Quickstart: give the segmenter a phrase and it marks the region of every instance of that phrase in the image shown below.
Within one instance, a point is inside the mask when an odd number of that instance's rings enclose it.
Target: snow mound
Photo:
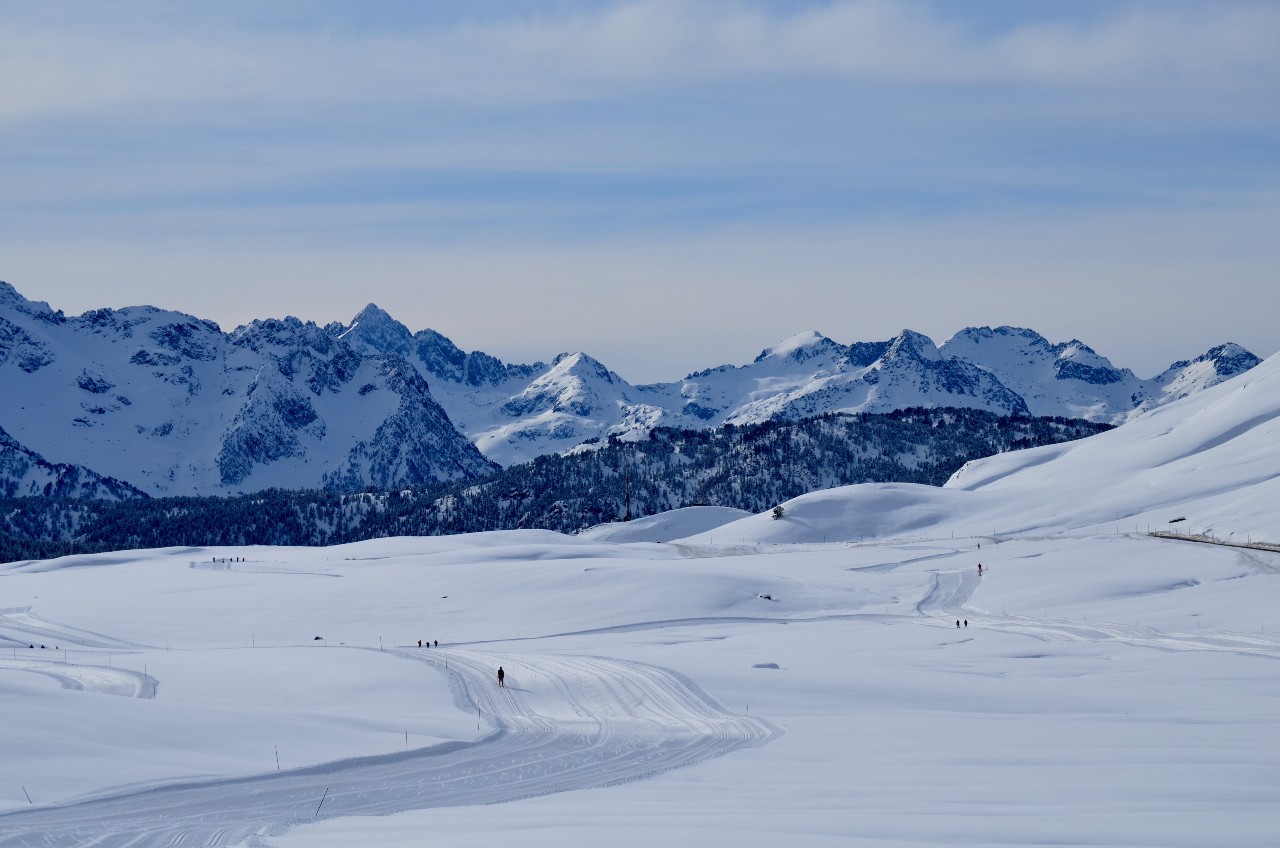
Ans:
[[[639,542],[667,542],[688,536],[712,531],[716,528],[752,515],[746,511],[727,507],[711,506],[696,506],[673,510],[627,522],[620,522],[598,525],[581,532],[578,537],[587,541],[616,543]]]

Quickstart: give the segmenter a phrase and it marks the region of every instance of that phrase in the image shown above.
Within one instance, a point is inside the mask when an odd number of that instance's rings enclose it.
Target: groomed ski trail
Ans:
[[[490,804],[641,779],[770,741],[780,732],[760,719],[729,714],[687,680],[671,672],[638,663],[606,658],[443,651],[397,650],[405,658],[447,669],[459,707],[479,712],[492,730],[475,742],[454,742],[399,754],[349,759],[304,769],[248,777],[178,784],[0,815],[0,848],[43,848],[261,845],[260,837],[279,834],[297,824],[323,818],[357,815],[380,815],[432,807]],[[499,664],[507,668],[506,688],[498,689],[495,676]]]

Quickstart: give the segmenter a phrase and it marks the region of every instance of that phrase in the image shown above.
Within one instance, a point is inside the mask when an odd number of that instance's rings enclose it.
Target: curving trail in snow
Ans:
[[[32,613],[30,606],[0,609],[0,647],[24,648],[31,644],[43,644],[112,650],[138,649],[145,646],[98,633],[43,619]]]
[[[381,815],[422,808],[493,803],[641,779],[770,741],[780,732],[760,719],[729,714],[684,678],[660,668],[616,659],[435,650],[429,655],[403,649],[400,656],[439,667],[446,663],[459,707],[480,711],[493,730],[475,742],[454,742],[400,754],[350,759],[299,770],[241,778],[178,784],[0,815],[0,848],[62,847],[219,846],[254,844],[262,836],[281,833],[296,824],[321,818],[355,815]],[[499,663],[507,669],[507,688],[497,689],[494,676]]]
[[[1255,634],[1218,631],[1170,633],[1139,625],[1028,617],[991,613],[968,605],[982,581],[973,570],[934,573],[929,591],[916,605],[920,615],[949,619],[968,619],[969,626],[1021,634],[1044,640],[1077,641],[1119,641],[1131,645],[1173,651],[1217,651],[1280,659],[1280,634],[1259,633]]]
[[[65,689],[85,691],[133,698],[154,699],[158,682],[154,677],[135,671],[98,665],[22,659],[0,659],[0,671],[13,670],[38,674],[56,680]]]

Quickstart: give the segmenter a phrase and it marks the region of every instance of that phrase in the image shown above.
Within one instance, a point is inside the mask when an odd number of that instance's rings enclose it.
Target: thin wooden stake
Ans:
[[[278,751],[278,745],[272,745],[275,752],[275,756],[277,764],[277,770],[280,771],[280,765]]]
[[[22,786],[24,794],[27,798],[29,804],[33,804],[33,802],[29,794],[25,788],[25,786]]]
[[[317,817],[323,804],[325,799],[327,798],[327,794],[329,790],[329,787],[326,787],[325,791],[321,799],[316,812],[315,817]]]

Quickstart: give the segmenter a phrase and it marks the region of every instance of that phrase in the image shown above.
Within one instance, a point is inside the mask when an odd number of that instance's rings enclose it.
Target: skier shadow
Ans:
[[[508,683],[508,684],[499,688],[512,691],[521,692],[531,693],[532,690],[520,687],[513,686]]]

